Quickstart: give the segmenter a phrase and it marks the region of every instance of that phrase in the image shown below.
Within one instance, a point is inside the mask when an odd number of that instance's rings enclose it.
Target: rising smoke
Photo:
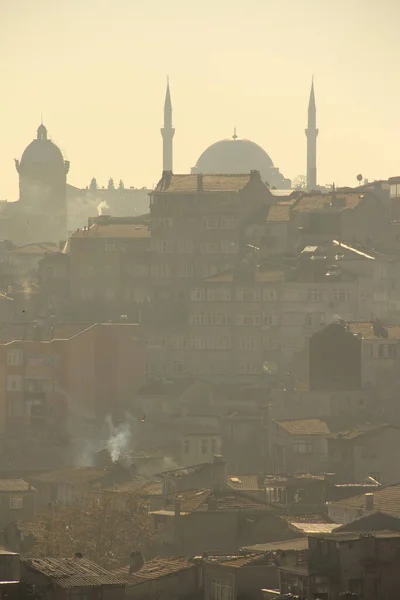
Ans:
[[[105,200],[103,200],[98,204],[97,209],[99,217],[100,216],[104,214],[104,210],[110,209],[109,208],[109,206]]]
[[[117,426],[113,425],[111,418],[107,419],[111,432],[109,438],[107,439],[106,446],[113,462],[117,462],[125,454],[131,449],[132,437],[132,433],[130,425],[126,422],[122,423]]]

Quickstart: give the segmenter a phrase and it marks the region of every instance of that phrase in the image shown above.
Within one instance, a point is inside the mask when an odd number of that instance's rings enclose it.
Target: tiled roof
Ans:
[[[283,420],[275,421],[277,424],[291,435],[327,435],[331,432],[326,421],[321,419],[315,418],[310,419],[304,418],[303,419],[291,420]]]
[[[349,193],[347,194],[336,194],[332,201],[332,194],[313,195],[315,194],[306,195],[300,198],[293,208],[294,212],[327,211],[339,212],[348,209],[353,209],[358,206],[358,205],[364,197],[364,195],[357,193]]]
[[[115,574],[124,578],[128,586],[139,585],[149,580],[154,580],[172,575],[195,567],[194,563],[180,557],[170,557],[166,558],[162,557],[157,557],[145,563],[140,570],[131,575],[129,573],[129,565],[123,567],[115,571]]]
[[[213,175],[202,175],[202,184],[203,192],[237,192],[243,189],[250,181],[250,174],[234,174],[228,175],[222,174],[220,175],[217,174]],[[163,192],[176,193],[197,193],[198,175],[184,174],[172,174],[171,176],[162,178],[156,186],[155,193]]]
[[[237,554],[227,555],[217,554],[208,556],[203,560],[207,563],[216,564],[220,566],[232,568],[241,568],[247,566],[251,566],[264,565],[269,563],[271,559],[271,556],[267,554],[260,554],[260,552],[253,552],[246,554]]]
[[[290,206],[280,205],[275,205],[270,207],[267,217],[266,222],[288,222],[290,219]]]
[[[63,483],[71,485],[82,485],[102,479],[109,473],[103,469],[99,469],[91,467],[78,467],[74,468],[68,468],[55,471],[40,473],[31,476],[30,479],[35,482],[46,483]]]
[[[361,436],[378,431],[384,429],[388,428],[393,428],[400,429],[394,425],[386,424],[374,424],[366,423],[350,429],[341,431],[341,432],[329,435],[329,438],[349,440],[355,439]]]
[[[308,548],[308,541],[306,536],[302,538],[296,538],[289,540],[278,541],[256,544],[249,546],[245,547],[242,549],[250,552],[275,552],[280,550],[284,551],[291,550],[304,550]]]
[[[110,572],[96,564],[84,558],[31,558],[21,557],[21,560],[26,568],[37,571],[52,581],[58,586],[63,588],[86,587],[95,587],[115,585],[125,586],[125,579],[121,576]]]
[[[227,479],[227,483],[229,487],[231,487],[236,490],[259,491],[260,489],[258,485],[258,475],[230,475]]]
[[[377,489],[373,491],[373,499],[374,511],[380,511],[392,515],[396,517],[400,517],[400,482],[399,484],[391,485],[383,488]],[[338,507],[343,508],[358,509],[362,510],[365,509],[365,494],[363,494],[335,502],[329,503],[332,508]]]
[[[142,496],[162,495],[163,485],[161,481],[149,481],[141,477],[137,477],[130,481],[124,482],[114,486],[106,491],[124,494],[130,494],[137,493]]]
[[[290,526],[295,529],[302,532],[306,535],[316,533],[330,533],[339,527],[339,525],[335,523],[310,523],[302,522],[290,521]]]
[[[34,243],[18,247],[12,250],[11,254],[19,256],[32,255],[42,255],[48,253],[58,253],[60,250],[58,245],[53,243],[48,242],[46,243]]]
[[[376,335],[374,330],[373,323],[369,322],[346,322],[345,327],[350,331],[356,335],[358,335],[364,339],[386,339],[380,335]],[[387,339],[391,339],[400,340],[400,325],[385,325],[383,326],[387,333]]]
[[[196,510],[201,507],[203,503],[207,500],[210,494],[210,491],[206,489],[200,490],[191,490],[183,491],[176,495],[168,497],[166,504],[168,506],[170,505],[173,509],[176,501],[180,501],[180,508],[182,512],[188,513]]]
[[[103,238],[150,238],[150,230],[146,225],[130,224],[115,224],[105,225],[93,224],[89,229],[79,230],[73,233],[71,237],[74,238],[85,238],[96,239],[100,237]]]
[[[0,479],[0,493],[7,492],[26,492],[34,490],[30,484],[25,481],[21,479]]]

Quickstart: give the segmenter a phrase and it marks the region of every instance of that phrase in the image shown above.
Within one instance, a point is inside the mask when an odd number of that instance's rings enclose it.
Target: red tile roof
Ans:
[[[20,557],[25,567],[25,568],[39,572],[60,587],[68,589],[78,587],[100,587],[104,585],[110,586],[114,585],[123,586],[125,585],[124,577],[110,572],[96,564],[84,558],[34,558]]]
[[[129,573],[129,564],[113,572],[120,577],[123,577],[128,586],[139,585],[148,581],[170,576],[189,569],[195,568],[195,564],[182,557],[157,557],[145,563],[140,570],[131,575]]]
[[[400,483],[388,486],[383,488],[373,490],[373,499],[374,511],[379,511],[396,517],[400,517]],[[365,494],[355,496],[335,502],[329,503],[332,508],[337,507],[346,508],[361,509],[361,510],[365,509]]]
[[[314,194],[306,195],[300,198],[293,208],[294,213],[295,212],[326,211],[339,212],[347,209],[351,210],[358,206],[363,199],[365,195],[357,193],[351,193],[345,194],[337,193],[333,200],[331,194],[326,194],[316,195]]]

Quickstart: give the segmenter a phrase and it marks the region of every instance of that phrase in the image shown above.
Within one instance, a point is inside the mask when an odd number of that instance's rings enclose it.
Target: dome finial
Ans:
[[[41,123],[37,130],[37,139],[40,140],[47,140],[47,130],[45,126],[44,127],[43,122],[41,122]]]
[[[236,131],[236,125],[234,128],[234,133],[232,137],[233,140],[236,140],[238,137]]]

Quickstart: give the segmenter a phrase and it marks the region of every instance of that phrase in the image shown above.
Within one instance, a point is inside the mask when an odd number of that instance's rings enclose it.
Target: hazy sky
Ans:
[[[305,173],[306,115],[311,75],[315,75],[318,129],[318,183],[356,184],[357,172],[372,180],[400,174],[400,70],[400,0],[139,0],[0,0],[0,54],[2,58],[0,104],[0,199],[18,199],[17,176],[13,162],[35,136],[42,110],[49,134],[71,162],[69,183],[85,187],[94,175],[103,186],[110,176],[134,186],[151,185],[159,179],[162,167],[160,131],[166,79],[170,75],[174,125],[174,172],[188,172],[204,148],[216,140],[231,136],[235,125],[239,135],[261,144],[284,175],[291,178]]]

